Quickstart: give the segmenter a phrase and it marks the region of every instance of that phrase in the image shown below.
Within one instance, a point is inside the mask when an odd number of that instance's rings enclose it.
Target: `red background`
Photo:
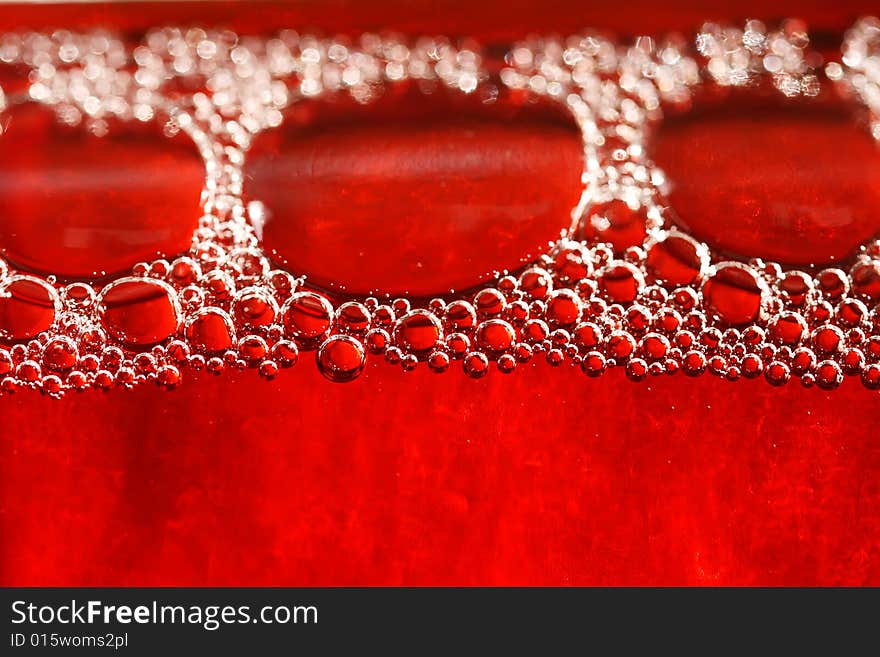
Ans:
[[[836,392],[770,387],[761,380],[729,383],[707,375],[695,380],[677,376],[629,384],[618,370],[591,381],[571,367],[525,366],[507,378],[495,372],[476,382],[455,371],[436,377],[423,367],[410,375],[377,361],[353,384],[337,385],[322,380],[308,353],[302,363],[270,383],[251,372],[200,378],[189,372],[182,388],[170,394],[152,388],[73,395],[56,402],[29,391],[0,399],[0,583],[22,585],[634,584],[880,584],[880,398],[850,379]],[[639,2],[621,12],[619,4],[412,2],[359,3],[334,0],[283,5],[227,3],[106,7],[4,7],[0,27],[117,24],[134,29],[161,22],[218,22],[252,30],[299,24],[354,31],[386,26],[411,32],[465,33],[504,39],[530,31],[572,31],[586,25],[636,32],[693,28],[706,17],[698,5]],[[804,1],[776,3],[776,15],[798,14],[816,27],[839,30],[861,13],[858,6]],[[736,19],[767,11],[756,2],[715,2],[712,17]]]

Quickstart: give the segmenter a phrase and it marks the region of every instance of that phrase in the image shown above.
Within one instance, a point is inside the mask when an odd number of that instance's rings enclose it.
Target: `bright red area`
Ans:
[[[188,378],[179,390],[169,394],[153,388],[73,395],[56,402],[29,392],[0,398],[0,584],[330,585],[340,584],[880,584],[880,397],[850,380],[835,392],[771,387],[761,380],[729,383],[708,375],[692,380],[679,375],[632,384],[617,369],[593,381],[576,369],[523,366],[507,378],[494,371],[474,382],[456,370],[437,377],[423,365],[412,375],[371,359],[364,374],[350,385],[327,382],[304,352],[301,363],[269,384],[252,372]],[[335,0],[278,7],[223,4],[84,6],[3,9],[0,25],[118,22],[128,27],[205,18],[257,28],[313,23],[357,31],[386,25],[412,32],[464,32],[512,36],[534,31],[570,31],[588,24],[628,31],[691,30],[706,14],[731,19],[767,12],[756,2],[638,4],[624,11],[616,4],[424,2],[352,3]],[[817,27],[838,31],[875,7],[799,1],[776,4],[776,14],[799,14]],[[753,158],[736,153],[742,168]],[[788,198],[803,201],[794,185]],[[504,201],[502,191],[485,202]]]
[[[800,100],[757,104],[742,97],[749,92],[739,92],[722,105],[667,120],[659,129],[653,156],[669,177],[670,190],[669,200],[681,226],[698,239],[737,257],[761,257],[785,264],[824,266],[844,260],[855,252],[860,244],[880,233],[880,151],[867,126],[858,124],[857,114],[838,103],[820,103]]]
[[[456,371],[437,376],[424,367],[410,374],[372,360],[361,378],[348,385],[324,381],[307,353],[300,364],[267,383],[251,372],[190,380],[172,394],[151,386],[128,391],[71,395],[56,403],[31,392],[3,400],[3,433],[0,442],[0,581],[4,584],[295,585],[378,584],[880,584],[880,444],[875,431],[880,415],[878,396],[850,380],[835,392],[771,387],[761,380],[730,383],[708,375],[693,380],[680,375],[630,384],[617,369],[594,381],[575,368],[524,367],[507,377],[493,371],[477,382]]]

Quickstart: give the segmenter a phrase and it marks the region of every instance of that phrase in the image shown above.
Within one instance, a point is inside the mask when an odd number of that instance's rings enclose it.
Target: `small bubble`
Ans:
[[[197,349],[207,353],[216,353],[228,350],[235,342],[235,331],[232,320],[226,312],[218,308],[212,308],[201,309],[186,321],[184,333],[189,343]]]
[[[790,378],[790,369],[785,363],[775,359],[774,361],[770,362],[765,369],[765,378],[767,382],[774,386],[781,386],[787,384]]]
[[[435,347],[442,336],[442,327],[440,322],[431,312],[424,310],[414,310],[399,319],[394,328],[393,337],[395,344],[402,349],[418,356],[426,356]]]
[[[489,361],[485,354],[478,352],[470,352],[462,358],[463,368],[466,375],[471,378],[476,379],[482,378],[488,371],[489,365]]]
[[[281,310],[281,317],[286,334],[296,340],[300,345],[308,348],[315,345],[327,335],[332,327],[334,312],[330,302],[322,296],[311,292],[298,292],[291,296],[285,303]]]
[[[324,376],[329,380],[342,383],[354,380],[362,373],[365,365],[365,351],[363,345],[357,340],[347,335],[335,335],[326,340],[319,348],[316,356],[319,369]]]
[[[477,328],[475,335],[475,343],[477,347],[492,355],[498,355],[511,349],[516,337],[516,333],[510,324],[502,320],[494,319],[482,322]]]

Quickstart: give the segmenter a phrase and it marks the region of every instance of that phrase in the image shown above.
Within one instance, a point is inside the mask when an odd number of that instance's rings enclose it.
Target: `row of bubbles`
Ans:
[[[806,386],[837,387],[846,375],[857,377],[869,388],[880,386],[880,261],[858,260],[849,273],[831,268],[812,275],[761,262],[725,262],[706,266],[691,250],[665,244],[675,234],[657,242],[663,254],[628,252],[628,260],[616,260],[610,245],[563,240],[537,264],[464,298],[430,300],[424,307],[413,307],[406,298],[349,300],[337,304],[252,251],[205,270],[191,257],[139,267],[139,275],[119,279],[98,290],[82,282],[58,288],[38,277],[5,274],[0,299],[0,337],[11,346],[0,348],[1,387],[8,392],[31,383],[53,394],[69,388],[128,386],[150,379],[170,388],[181,382],[181,366],[218,373],[227,368],[255,368],[268,379],[297,362],[303,352],[312,352],[321,372],[332,381],[350,381],[362,373],[369,353],[409,371],[422,365],[441,373],[457,362],[467,375],[479,379],[494,365],[503,374],[540,357],[553,366],[574,365],[590,377],[621,366],[632,380],[663,374],[699,375],[706,371],[731,380],[762,376],[779,386],[795,376]],[[255,275],[242,277],[242,264]]]
[[[796,379],[805,387],[835,388],[849,375],[873,390],[880,387],[880,241],[863,244],[844,267],[801,272],[760,260],[731,261],[667,223],[662,174],[647,157],[643,138],[668,103],[683,107],[702,85],[744,85],[757,76],[769,76],[783,96],[811,95],[817,75],[849,86],[876,121],[880,113],[880,22],[866,18],[848,32],[840,60],[819,69],[804,32],[791,22],[775,33],[752,21],[743,29],[706,26],[694,40],[641,38],[627,46],[591,33],[563,39],[535,39],[513,45],[500,62],[490,63],[477,44],[434,38],[413,40],[367,35],[358,40],[317,38],[288,31],[267,39],[176,28],[153,31],[135,48],[110,35],[0,35],[0,63],[33,70],[25,100],[4,93],[0,110],[17,102],[38,102],[54,107],[69,124],[81,120],[99,134],[114,120],[163,120],[192,139],[205,163],[204,212],[187,255],[137,264],[126,275],[104,283],[66,282],[17,270],[0,260],[0,390],[9,393],[28,386],[56,397],[70,390],[126,388],[149,380],[170,389],[179,385],[186,369],[218,374],[228,369],[253,369],[269,380],[308,354],[325,378],[340,383],[359,378],[371,357],[409,371],[423,366],[439,373],[455,368],[476,379],[494,369],[506,375],[540,358],[555,367],[578,367],[590,378],[620,367],[633,382],[652,376],[713,374],[731,380],[762,377],[774,386]],[[242,197],[242,163],[255,134],[279,125],[292,105],[328,93],[347,93],[359,102],[371,102],[389,84],[406,80],[491,96],[492,88],[556,100],[569,110],[583,134],[585,160],[584,191],[572,225],[544,255],[518,272],[502,272],[484,288],[427,299],[331,296],[309,285],[306,277],[276,267],[264,254]]]

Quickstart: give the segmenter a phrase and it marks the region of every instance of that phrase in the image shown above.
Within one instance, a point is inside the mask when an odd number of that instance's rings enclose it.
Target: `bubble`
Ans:
[[[506,301],[502,293],[496,289],[492,288],[489,288],[479,291],[474,298],[474,303],[476,310],[477,316],[482,319],[486,319],[500,316],[504,310],[506,305]]]
[[[831,360],[825,360],[818,364],[816,371],[816,384],[821,388],[825,390],[830,390],[838,387],[843,382],[843,374],[838,364]]]
[[[690,312],[696,307],[699,302],[699,295],[695,290],[689,287],[682,287],[673,291],[672,296],[672,302],[681,312]]]
[[[859,263],[854,266],[849,274],[852,281],[852,293],[857,297],[873,304],[880,301],[880,260],[871,260],[871,261]]]
[[[448,369],[450,362],[449,355],[442,351],[437,350],[431,353],[427,359],[429,368],[432,372],[439,373],[443,373]]]
[[[239,272],[246,282],[252,283],[263,279],[268,275],[270,268],[268,261],[258,250],[249,248],[241,248],[233,251],[229,256],[229,263]]]
[[[439,320],[431,313],[425,310],[415,310],[410,312],[397,321],[393,334],[395,344],[404,349],[418,356],[425,356],[436,346],[442,335],[442,328]]]
[[[565,354],[561,349],[557,348],[551,348],[547,353],[545,358],[548,364],[554,367],[557,367],[564,363],[565,358]]]
[[[861,380],[863,385],[867,388],[873,390],[880,389],[880,365],[876,364],[871,364],[862,371]]]
[[[336,319],[337,325],[340,331],[357,336],[366,334],[369,329],[372,319],[370,312],[363,304],[356,302],[346,302],[339,306],[336,312]]]
[[[73,340],[65,336],[61,336],[52,339],[47,343],[44,349],[42,359],[43,364],[49,369],[57,371],[65,371],[70,369],[77,363],[78,357],[78,350],[76,345]]]
[[[322,343],[316,354],[317,361],[320,372],[330,381],[342,383],[354,380],[361,374],[365,366],[365,351],[363,346],[358,340],[346,335],[334,335]]]
[[[758,355],[754,354],[748,354],[743,357],[741,365],[741,372],[744,377],[752,379],[758,376],[763,372],[763,363]]]
[[[691,350],[684,355],[682,366],[682,371],[688,376],[698,376],[705,372],[708,364],[706,356],[701,351]]]
[[[645,209],[640,207],[634,208],[621,200],[615,199],[610,201],[593,205],[585,214],[580,221],[577,234],[579,239],[593,243],[610,243],[616,253],[622,253],[627,247],[641,245],[647,235],[647,215]]]
[[[190,346],[180,340],[175,340],[170,342],[167,348],[166,353],[169,361],[179,364],[185,364],[191,354]]]
[[[526,363],[530,361],[533,355],[533,348],[529,345],[521,342],[514,345],[513,354],[518,363]]]
[[[518,286],[518,282],[517,279],[509,275],[505,275],[498,280],[496,286],[499,291],[508,299],[514,296]]]
[[[777,344],[793,346],[799,344],[808,329],[806,322],[800,314],[792,312],[783,312],[771,320],[768,329],[772,338]]]
[[[778,284],[779,288],[784,300],[792,306],[797,308],[803,306],[814,289],[812,278],[805,272],[795,270],[784,273]]]
[[[299,292],[292,295],[285,303],[281,310],[282,321],[286,335],[294,338],[301,346],[310,347],[323,340],[331,328],[334,315],[333,309],[329,301],[322,296],[311,292]]]
[[[297,280],[290,274],[282,270],[274,270],[267,274],[267,280],[270,286],[274,291],[276,297],[285,300],[291,295],[297,286]]]
[[[97,299],[98,314],[102,324],[110,336],[129,346],[143,346],[159,343],[175,334],[179,326],[181,313],[173,290],[167,283],[151,279],[123,278],[112,283],[103,289]]]
[[[703,297],[708,311],[716,315],[725,323],[735,325],[747,324],[759,318],[769,293],[766,283],[749,267],[740,263],[726,262],[716,265],[715,273],[708,278],[702,288]]]
[[[580,324],[574,329],[573,338],[576,345],[581,348],[587,350],[593,350],[601,345],[603,334],[601,328],[596,324],[592,322],[585,322]]]
[[[794,374],[799,375],[813,371],[816,367],[817,361],[815,353],[810,349],[802,346],[794,351],[791,358],[791,369]]]
[[[606,368],[606,359],[599,351],[590,351],[584,356],[580,366],[583,373],[591,377],[597,377],[604,373]]]
[[[667,354],[670,347],[669,340],[663,334],[651,332],[645,335],[639,343],[639,352],[645,359],[655,361],[663,359]]]
[[[84,371],[89,372],[93,372],[98,370],[100,366],[101,362],[96,355],[92,354],[87,354],[81,358],[80,362],[80,366]]]
[[[197,312],[186,321],[184,332],[186,337],[192,346],[201,351],[208,353],[216,353],[224,351],[232,347],[235,341],[235,331],[232,320],[226,312],[218,308],[206,308]]]
[[[387,331],[383,329],[371,329],[366,335],[366,346],[370,353],[375,354],[382,354],[387,348],[391,338]]]
[[[407,313],[411,310],[411,305],[408,299],[402,298],[397,298],[393,300],[392,305],[391,306],[396,316],[401,316]]]
[[[60,307],[59,297],[52,287],[40,279],[28,276],[12,276],[0,288],[0,340],[13,341],[27,340],[50,328],[53,324]]]
[[[65,287],[61,292],[61,299],[70,309],[80,310],[89,308],[93,306],[95,301],[96,295],[94,290],[89,284],[79,283],[73,283]]]
[[[789,367],[783,361],[774,360],[768,364],[765,370],[765,378],[767,382],[774,386],[781,386],[786,384],[790,379],[790,375],[791,375]]]
[[[652,320],[651,314],[649,310],[643,306],[637,305],[632,305],[626,312],[626,322],[629,330],[636,334],[640,334],[649,328]]]
[[[266,357],[269,349],[267,343],[261,336],[255,335],[249,335],[240,339],[238,343],[238,355],[250,365],[254,365]]]
[[[570,284],[581,280],[588,276],[592,270],[591,263],[585,257],[584,249],[578,244],[574,242],[570,242],[566,240],[563,247],[557,250],[553,257],[553,268],[557,278],[563,284]]]
[[[507,353],[509,354],[502,354],[498,359],[496,364],[499,371],[503,374],[511,374],[516,368],[518,363],[514,355]]]
[[[709,252],[705,245],[701,244],[685,234],[672,230],[664,234],[658,239],[649,244],[645,263],[647,271],[651,274],[658,283],[671,288],[694,284],[700,280],[709,264]]]
[[[445,318],[445,322],[446,330],[450,332],[465,332],[473,328],[476,324],[476,312],[473,306],[468,301],[459,300],[451,303],[446,307]]]
[[[851,375],[855,375],[861,372],[865,364],[866,360],[864,353],[858,348],[849,348],[844,351],[841,358],[841,365],[845,374]]]
[[[598,276],[599,288],[610,301],[617,303],[630,303],[636,299],[644,284],[644,280],[640,271],[632,264],[621,261],[613,261],[600,270]]]
[[[392,308],[387,305],[379,305],[374,308],[372,316],[373,323],[376,327],[385,328],[385,329],[389,328],[394,324],[396,316]]]
[[[156,369],[156,360],[150,353],[140,353],[135,356],[134,363],[136,370],[143,375],[147,375],[155,373]]]
[[[205,368],[208,373],[215,375],[219,375],[224,371],[226,366],[223,359],[215,356],[207,359],[205,364]]]
[[[147,271],[148,276],[161,279],[167,278],[169,275],[171,267],[167,261],[159,259],[151,263],[150,264]]]
[[[229,274],[218,270],[214,270],[204,275],[202,283],[208,294],[208,298],[214,303],[222,303],[231,299],[235,292],[235,282]]]
[[[880,360],[880,336],[871,336],[867,341],[866,349],[868,358],[872,360]]]
[[[453,333],[446,336],[445,343],[447,348],[452,358],[460,359],[471,349],[471,342],[467,335],[460,333]]]
[[[516,338],[516,334],[512,326],[504,320],[493,319],[482,322],[477,328],[475,336],[475,342],[478,348],[492,355],[496,355],[511,349]]]
[[[835,326],[831,325],[819,326],[814,330],[811,336],[811,343],[817,351],[823,354],[831,354],[836,353],[843,340],[843,334],[841,330]]]
[[[529,305],[521,299],[517,299],[516,301],[512,301],[508,307],[507,305],[507,319],[517,325],[521,324],[529,318]]]
[[[638,382],[644,380],[648,373],[648,365],[643,359],[637,358],[633,358],[627,362],[625,370],[627,376],[631,381]]]
[[[291,367],[298,361],[299,351],[297,346],[294,342],[287,340],[280,340],[273,345],[271,349],[271,355],[274,361],[282,367]]]
[[[157,384],[168,390],[176,388],[182,381],[182,377],[178,368],[173,365],[164,365],[158,369],[156,378]]]
[[[471,378],[476,379],[482,378],[488,372],[489,364],[489,360],[485,354],[478,352],[469,352],[463,357],[462,362],[463,369],[466,375]]]
[[[849,283],[845,274],[840,269],[825,269],[819,273],[816,277],[817,286],[826,298],[833,301],[839,299],[849,291]]]
[[[549,272],[541,268],[534,267],[526,270],[522,273],[519,279],[519,287],[525,294],[527,298],[534,299],[545,299],[552,289],[552,278]]]
[[[582,312],[582,304],[580,299],[574,291],[567,289],[562,289],[553,292],[547,303],[546,313],[547,321],[551,326],[562,327],[573,326],[580,320]]]
[[[522,338],[527,342],[534,343],[539,342],[545,339],[549,336],[550,332],[549,326],[543,320],[535,319],[531,319],[525,322],[521,330]]]
[[[632,355],[636,347],[635,339],[628,333],[623,331],[614,331],[609,336],[606,343],[607,354],[616,359],[625,359]]]
[[[177,259],[171,264],[168,274],[168,279],[174,286],[182,288],[194,284],[201,276],[201,269],[198,263],[191,258],[185,256]]]
[[[838,304],[836,314],[839,322],[845,326],[852,327],[857,327],[868,318],[868,310],[864,303],[855,299],[844,299]]]
[[[680,328],[682,321],[680,314],[673,309],[666,308],[659,311],[655,316],[652,323],[655,329],[664,333],[673,334]]]
[[[278,374],[279,370],[279,366],[275,361],[267,360],[260,363],[258,370],[260,376],[269,381],[273,380]]]
[[[32,360],[25,360],[17,366],[15,371],[17,378],[27,383],[33,383],[39,380],[41,375],[41,368],[39,364]]]
[[[232,316],[237,326],[253,328],[269,326],[274,323],[278,314],[278,307],[275,299],[263,289],[256,287],[250,287],[241,290],[235,296],[232,306]]]
[[[41,387],[42,391],[51,396],[58,396],[62,389],[62,381],[57,375],[49,375],[44,377],[41,383]]]

